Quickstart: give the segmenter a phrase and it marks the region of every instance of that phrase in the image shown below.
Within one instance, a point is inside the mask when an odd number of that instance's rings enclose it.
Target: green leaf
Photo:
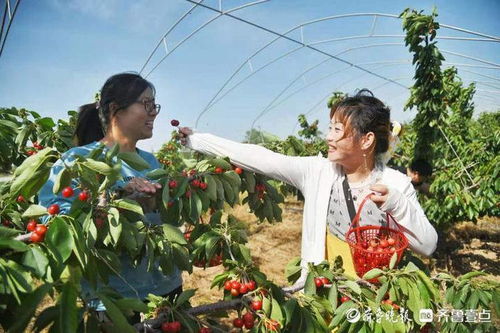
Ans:
[[[58,322],[60,326],[60,332],[76,332],[78,324],[77,318],[78,314],[77,309],[77,290],[73,283],[69,282],[64,285],[60,296],[59,307],[59,318]]]
[[[27,251],[29,248],[29,246],[22,242],[14,239],[0,239],[0,249],[7,248],[11,249],[15,251],[20,252]]]
[[[285,273],[286,276],[288,281],[292,283],[296,282],[300,276],[301,272],[301,265],[300,267],[301,258],[299,257],[295,257],[288,262],[286,266]]]
[[[128,323],[126,318],[117,306],[106,296],[100,291],[97,295],[104,305],[106,309],[106,313],[113,323],[116,328],[115,329],[121,333],[136,333],[135,328]],[[75,332],[73,331],[67,331],[70,332]]]
[[[272,306],[271,315],[270,317],[275,320],[281,323],[283,320],[283,314],[280,305],[277,301],[277,300],[273,298],[272,301]]]
[[[184,237],[182,232],[176,227],[169,224],[163,224],[162,228],[166,239],[171,242],[177,243],[182,245],[186,245],[188,243],[187,242]]]
[[[338,303],[338,293],[337,284],[334,282],[333,282],[328,295],[328,299],[332,307],[332,311],[334,311],[337,309]]]
[[[383,274],[384,273],[381,269],[377,268],[374,268],[364,274],[362,278],[365,280],[369,280],[377,277]]]
[[[217,184],[213,176],[207,174],[206,176],[205,174],[205,180],[207,184],[207,189],[205,190],[208,196],[211,201],[216,201],[217,199]]]
[[[194,295],[196,291],[196,289],[190,289],[184,291],[176,298],[175,302],[175,306],[180,306],[189,301]]]
[[[131,211],[140,215],[144,215],[142,207],[136,201],[128,199],[119,199],[112,202],[115,207],[126,210]]]
[[[149,311],[147,306],[144,302],[139,299],[133,298],[124,298],[116,300],[115,304],[122,312],[131,311],[142,312],[146,313]]]
[[[316,286],[314,280],[314,276],[312,272],[309,272],[307,276],[304,289],[304,293],[307,295],[312,295],[316,293]]]
[[[473,271],[468,273],[467,273],[462,276],[461,275],[458,279],[459,281],[463,281],[468,280],[474,277],[485,275],[486,275],[486,273],[478,271]]]
[[[38,277],[42,277],[45,275],[47,268],[49,264],[49,260],[39,247],[29,247],[29,250],[24,254],[22,263],[26,266],[32,268]]]
[[[361,289],[359,285],[356,282],[348,280],[344,282],[345,285],[355,293],[359,295],[360,293],[361,295]]]
[[[173,254],[174,260],[177,266],[178,267],[182,270],[187,270],[190,274],[192,271],[192,267],[189,258],[189,252],[185,248],[180,245],[176,243],[172,243]]]
[[[385,282],[377,291],[377,295],[375,301],[375,303],[379,304],[382,300],[387,292],[389,286],[389,282]]]
[[[123,228],[122,223],[120,220],[120,214],[119,212],[116,208],[112,207],[108,209],[108,216],[107,216],[109,224],[109,232],[113,241],[113,244],[117,244],[120,238],[122,231]]]
[[[55,217],[52,221],[49,227],[45,237],[45,241],[48,246],[54,251],[60,254],[62,258],[63,262],[67,260],[71,254],[74,246],[74,241],[68,225],[63,218],[59,217]]]
[[[398,253],[396,252],[395,251],[390,260],[389,266],[389,269],[393,269],[395,266],[397,262],[398,258]]]
[[[263,305],[262,306],[262,310],[266,316],[269,316],[271,312],[271,302],[268,297],[263,297],[262,300]]]
[[[70,185],[72,180],[71,175],[71,174],[68,169],[64,168],[58,173],[58,174],[54,183],[53,189],[53,193],[56,194],[60,192],[63,188],[68,186]]]
[[[110,175],[113,173],[113,169],[107,164],[103,162],[94,160],[92,159],[88,159],[84,162],[82,162],[82,165],[94,171],[104,175]]]
[[[155,180],[162,178],[168,175],[168,173],[166,170],[159,168],[154,170],[153,170],[146,174],[146,176],[148,179]]]
[[[134,152],[122,152],[118,154],[118,158],[119,158],[126,163],[132,168],[138,171],[140,171],[151,168],[151,167],[148,162],[147,162],[138,154]]]
[[[27,218],[34,217],[38,217],[43,216],[48,214],[47,212],[47,208],[44,207],[40,205],[30,205],[26,211],[22,214],[22,217]]]
[[[227,171],[232,169],[232,167],[230,163],[229,163],[225,160],[221,158],[215,158],[208,161],[209,164],[216,167],[220,167],[225,170]]]

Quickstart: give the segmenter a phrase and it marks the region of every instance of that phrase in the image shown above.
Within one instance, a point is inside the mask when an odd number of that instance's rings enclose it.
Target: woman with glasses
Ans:
[[[40,205],[47,207],[53,204],[59,204],[61,214],[69,213],[72,201],[79,195],[78,180],[73,180],[72,186],[75,190],[75,194],[70,198],[64,198],[60,193],[54,194],[52,188],[59,172],[64,168],[64,164],[71,164],[75,159],[77,155],[84,156],[102,144],[108,149],[119,143],[120,152],[136,152],[151,165],[149,169],[138,171],[123,161],[121,172],[123,179],[113,186],[120,192],[135,197],[142,197],[141,202],[147,221],[152,224],[161,224],[160,215],[150,203],[155,201],[153,196],[162,186],[147,179],[145,174],[161,166],[153,154],[147,152],[137,148],[136,144],[140,140],[151,138],[155,119],[160,111],[160,105],[155,103],[155,90],[154,85],[135,73],[122,73],[110,77],[105,83],[95,103],[87,104],[80,107],[74,136],[77,146],[64,153],[61,158],[52,167],[50,177],[39,193]],[[164,275],[157,264],[151,271],[147,272],[147,260],[144,260],[135,267],[128,256],[123,255],[121,259],[122,269],[120,273],[121,277],[111,275],[108,285],[125,297],[138,297],[143,300],[150,293],[172,297],[182,291],[181,285],[182,281],[180,271],[176,270],[170,275]],[[92,291],[88,285],[84,285],[84,290],[88,295],[91,304],[99,311],[105,310],[101,302],[93,298]]]

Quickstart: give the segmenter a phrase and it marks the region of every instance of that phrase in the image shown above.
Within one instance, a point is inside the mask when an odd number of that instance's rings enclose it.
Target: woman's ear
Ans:
[[[114,102],[111,102],[109,105],[109,111],[110,111],[109,115],[112,116],[115,114],[115,113],[119,108],[118,104]]]
[[[367,150],[371,147],[373,146],[374,148],[375,140],[375,136],[373,132],[369,132],[363,136],[361,140],[361,149],[363,150]]]

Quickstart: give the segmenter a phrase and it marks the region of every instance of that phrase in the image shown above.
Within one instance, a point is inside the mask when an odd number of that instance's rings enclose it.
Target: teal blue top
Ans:
[[[167,276],[160,272],[158,262],[151,271],[147,272],[147,260],[145,259],[136,267],[133,266],[131,260],[126,255],[120,256],[122,267],[120,274],[127,282],[127,284],[117,276],[111,276],[108,285],[125,297],[137,297],[136,290],[140,299],[144,299],[150,293],[157,295],[164,295],[181,286],[182,282],[181,273],[176,267],[173,273]],[[53,204],[58,204],[60,207],[60,214],[67,214],[70,210],[72,202],[78,195],[80,191],[75,188],[78,185],[78,180],[73,180],[72,186],[75,190],[75,194],[70,198],[64,198],[60,193],[54,194],[52,189],[58,173],[64,168],[63,160],[66,164],[71,164],[75,159],[75,155],[86,156],[95,148],[99,147],[100,143],[95,142],[82,146],[73,148],[64,153],[61,158],[52,167],[49,178],[42,188],[39,193],[39,204],[43,206],[48,207]],[[146,178],[146,174],[151,171],[160,167],[159,163],[153,154],[137,149],[138,154],[151,165],[149,169],[138,171],[129,166],[127,163],[122,161],[122,166],[121,173],[124,178],[116,183],[114,187],[123,187],[134,177]],[[151,224],[161,224],[160,213],[149,213],[145,214],[147,222]],[[92,292],[87,283],[84,283],[82,287],[89,300],[93,299]],[[106,310],[100,301],[91,301],[90,304],[98,310]]]

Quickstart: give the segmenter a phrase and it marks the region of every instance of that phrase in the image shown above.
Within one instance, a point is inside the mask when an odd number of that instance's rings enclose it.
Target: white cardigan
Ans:
[[[342,181],[343,174],[340,166],[321,156],[302,157],[288,156],[271,151],[261,146],[236,142],[205,133],[194,133],[187,138],[187,146],[202,153],[224,157],[229,157],[232,163],[247,170],[265,175],[285,182],[292,185],[301,191],[305,198],[302,228],[302,243],[301,248],[302,268],[302,280],[305,276],[307,263],[311,262],[317,264],[325,259],[326,234],[327,226],[327,215],[330,193],[333,183]],[[381,183],[389,187],[389,196],[387,201],[382,205],[381,210],[391,212],[400,225],[409,241],[409,247],[417,253],[428,256],[435,251],[437,243],[437,233],[426,217],[417,199],[416,193],[408,177],[397,171],[388,167],[383,168]]]

